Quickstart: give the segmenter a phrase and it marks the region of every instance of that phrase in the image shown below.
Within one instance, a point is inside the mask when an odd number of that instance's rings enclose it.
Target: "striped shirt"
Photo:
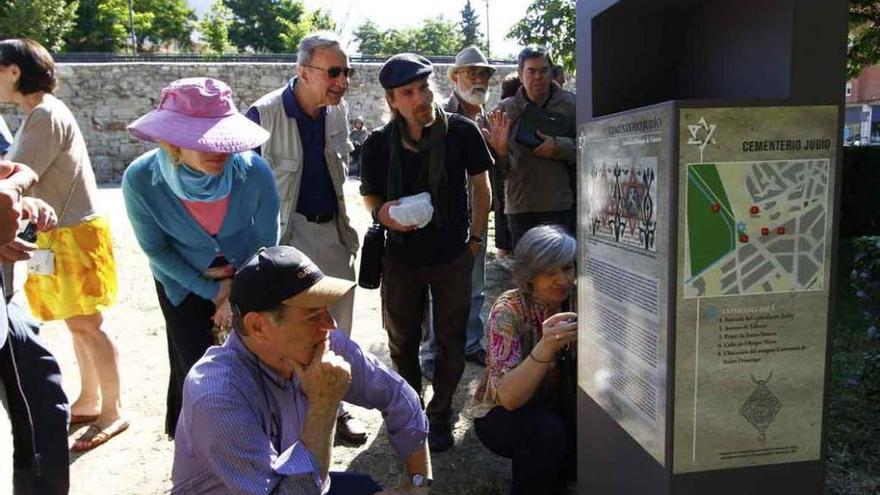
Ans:
[[[236,332],[232,332],[223,346],[210,348],[188,373],[184,386],[183,404],[176,431],[172,494],[320,494],[329,491],[329,478],[322,481],[315,458],[300,440],[308,402],[296,376],[289,380],[284,379],[260,361],[243,344]],[[344,400],[349,403],[382,411],[392,447],[400,458],[404,459],[424,446],[428,425],[417,394],[403,379],[338,331],[330,333],[330,349],[350,363],[352,379]]]

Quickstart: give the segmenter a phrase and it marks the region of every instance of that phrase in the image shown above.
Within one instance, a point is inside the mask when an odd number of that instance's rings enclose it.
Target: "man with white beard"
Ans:
[[[489,127],[484,106],[488,98],[488,84],[496,69],[491,66],[483,53],[476,46],[469,46],[457,54],[454,65],[450,67],[448,74],[454,86],[453,92],[442,106],[446,112],[460,114],[475,122],[479,128]],[[481,310],[484,300],[486,242],[487,230],[485,229],[476,236],[472,235],[470,239],[479,241],[480,246],[475,256],[471,282],[471,300],[466,339],[466,360],[485,366],[486,354],[482,341],[484,326],[481,316]],[[436,341],[432,327],[433,319],[430,314],[432,304],[426,304],[428,315],[425,319],[428,339],[422,344],[419,354],[422,371],[429,379],[433,379],[434,360],[436,355]],[[473,193],[473,186],[469,185],[469,198]]]
[[[444,102],[444,110],[451,113],[458,113],[467,117],[476,122],[480,128],[487,126],[486,113],[483,107],[488,98],[488,84],[495,70],[489,63],[484,54],[476,46],[470,46],[458,53],[455,59],[455,63],[449,70],[449,76],[454,86],[453,94]]]

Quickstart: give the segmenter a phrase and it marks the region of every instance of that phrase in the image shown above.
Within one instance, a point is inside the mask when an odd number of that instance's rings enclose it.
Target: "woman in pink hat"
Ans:
[[[5,261],[30,258],[31,267],[40,266],[29,274],[24,287],[32,314],[42,321],[64,320],[71,333],[81,379],[80,395],[71,405],[71,424],[91,423],[88,430],[77,440],[74,449],[81,450],[96,447],[128,428],[128,423],[121,410],[117,349],[104,329],[102,313],[116,301],[117,285],[109,222],[98,210],[97,201],[98,190],[85,141],[75,118],[66,105],[53,94],[57,84],[54,60],[44,47],[30,39],[9,39],[0,42],[0,101],[15,102],[25,116],[16,134],[8,158],[28,165],[39,175],[39,181],[31,190],[31,194],[47,202],[57,213],[59,227],[52,231],[37,233],[35,245],[18,240],[0,248],[0,257]]]
[[[124,174],[122,186],[127,212],[138,242],[149,259],[166,325],[171,373],[167,397],[166,432],[173,439],[181,406],[183,381],[190,368],[229,325],[230,315],[228,296],[235,269],[261,247],[274,246],[278,243],[279,200],[273,173],[265,161],[250,150],[264,143],[270,134],[236,111],[230,88],[224,82],[208,78],[188,78],[175,81],[162,90],[160,106],[128,126],[129,132],[138,139],[158,143],[159,147],[143,154],[130,165]]]

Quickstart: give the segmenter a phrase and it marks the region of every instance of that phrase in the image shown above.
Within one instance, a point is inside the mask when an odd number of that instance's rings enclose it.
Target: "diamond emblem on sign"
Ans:
[[[782,406],[779,400],[768,387],[767,384],[772,377],[772,371],[766,380],[759,380],[752,376],[752,381],[756,384],[756,388],[740,408],[740,415],[744,417],[759,433],[759,441],[763,443],[766,437],[765,435],[766,431],[775,419]]]

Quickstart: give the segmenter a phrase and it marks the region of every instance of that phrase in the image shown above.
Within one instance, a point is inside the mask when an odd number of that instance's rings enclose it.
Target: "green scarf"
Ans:
[[[441,107],[435,102],[434,106],[435,120],[429,127],[424,128],[421,139],[416,142],[409,135],[407,125],[404,119],[398,113],[391,125],[391,158],[389,166],[387,194],[387,200],[397,200],[403,195],[402,173],[403,161],[403,141],[419,152],[426,151],[430,153],[427,167],[423,167],[417,182],[417,188],[427,188],[431,195],[434,211],[432,221],[441,227],[446,217],[448,200],[447,189],[448,181],[445,163],[445,149],[444,142],[448,127],[448,117]]]

